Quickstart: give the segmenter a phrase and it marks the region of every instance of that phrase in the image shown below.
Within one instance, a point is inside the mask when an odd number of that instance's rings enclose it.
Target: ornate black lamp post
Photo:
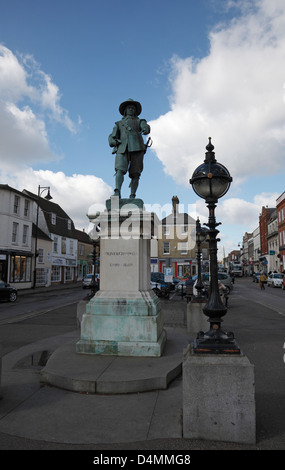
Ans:
[[[204,301],[205,299],[202,293],[204,288],[204,285],[202,281],[201,270],[201,245],[206,239],[207,233],[207,229],[201,227],[201,226],[200,222],[199,217],[196,222],[196,236],[197,254],[197,258],[198,274],[196,286],[195,286],[198,293],[198,294],[195,299],[195,301],[199,300]]]
[[[38,191],[37,206],[36,223],[36,227],[35,246],[34,256],[35,258],[34,264],[33,281],[33,286],[31,287],[35,288],[36,284],[36,269],[37,255],[38,257],[37,251],[38,233],[38,229],[39,209],[39,197],[40,199],[42,193],[46,190],[48,191],[47,196],[46,194],[45,199],[49,201],[50,199],[51,201],[52,197],[50,194],[50,187],[44,187],[38,186]]]
[[[211,137],[207,146],[204,163],[197,167],[192,176],[190,183],[198,196],[205,199],[209,212],[209,216],[207,225],[208,229],[210,260],[210,287],[209,296],[206,304],[203,309],[205,315],[209,317],[210,329],[207,333],[200,332],[194,344],[194,352],[199,353],[241,353],[234,339],[233,333],[223,331],[221,328],[222,317],[226,314],[227,309],[221,300],[219,292],[218,279],[217,244],[217,235],[219,232],[216,227],[221,223],[216,223],[215,210],[218,199],[225,195],[229,189],[232,179],[226,167],[217,162],[215,158],[214,147],[211,142]]]

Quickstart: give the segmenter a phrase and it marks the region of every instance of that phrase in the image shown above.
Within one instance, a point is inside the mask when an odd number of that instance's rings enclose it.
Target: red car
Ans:
[[[282,286],[281,286],[284,291],[285,289],[285,276],[283,277]]]

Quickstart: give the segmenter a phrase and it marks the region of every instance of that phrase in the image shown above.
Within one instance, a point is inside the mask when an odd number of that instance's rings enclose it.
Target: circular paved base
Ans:
[[[167,388],[168,384],[182,373],[183,349],[187,347],[189,342],[187,333],[182,330],[168,329],[167,334],[167,339],[163,355],[157,358],[141,357],[129,357],[86,355],[76,353],[76,339],[69,343],[59,348],[52,354],[45,367],[41,372],[41,382],[71,391],[78,392],[105,394],[121,394],[141,392]]]

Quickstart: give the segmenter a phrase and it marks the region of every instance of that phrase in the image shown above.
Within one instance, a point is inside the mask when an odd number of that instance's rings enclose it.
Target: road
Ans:
[[[265,284],[265,290],[261,290],[257,283],[252,282],[252,278],[237,278],[234,285],[233,295],[245,299],[249,299],[257,303],[259,303],[275,311],[281,315],[285,316],[285,292],[280,288],[269,287]]]
[[[266,287],[263,292],[250,278],[236,279],[233,290],[230,295],[228,311],[223,320],[222,327],[228,331],[233,331],[238,344],[255,368],[257,449],[285,449],[285,316],[285,291]],[[19,298],[16,304],[0,304],[0,319],[2,323],[0,327],[0,342],[3,348],[4,355],[25,345],[42,339],[73,332],[77,327],[76,317],[77,303],[88,293],[79,288],[64,291],[37,293],[32,293]],[[185,326],[187,303],[178,296],[174,296],[172,300],[161,300],[166,326]],[[7,436],[1,436],[4,441],[3,448],[14,445],[14,439]],[[177,440],[176,444],[178,449],[188,448],[189,442],[182,440]],[[18,443],[15,438],[15,449]]]
[[[45,291],[40,290],[24,292],[18,291],[18,300],[14,303],[0,302],[0,325],[2,324],[14,322],[43,314],[58,308],[76,303],[84,297],[87,291],[76,285],[74,288],[66,289],[47,290]]]
[[[20,292],[17,301],[14,303],[0,302],[0,342],[2,345],[2,356],[22,346],[36,341],[45,338],[74,331],[77,327],[77,303],[84,298],[89,291],[83,289],[79,286],[69,288],[41,291]]]

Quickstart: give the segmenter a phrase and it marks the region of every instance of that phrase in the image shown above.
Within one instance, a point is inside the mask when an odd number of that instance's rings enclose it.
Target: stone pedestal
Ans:
[[[255,444],[256,440],[255,389],[254,378],[254,367],[244,355],[210,355],[194,354],[190,345],[185,353],[183,365],[183,434],[184,438]]]
[[[159,301],[150,288],[150,241],[157,227],[157,220],[153,214],[144,211],[142,201],[134,199],[124,200],[114,197],[106,202],[107,210],[96,218],[96,223],[100,223],[100,289],[86,306],[86,313],[82,316],[81,331],[81,337],[76,346],[76,353],[125,356],[145,356],[152,357],[161,356],[166,339],[166,334],[163,329],[162,314]]]
[[[196,338],[198,333],[201,331],[209,331],[210,325],[207,318],[203,312],[203,308],[206,302],[197,301],[193,297],[192,301],[187,304],[187,330],[191,335],[192,338]]]
[[[1,387],[2,387],[1,383],[2,385],[2,344],[0,343],[0,400],[2,397],[2,389]]]

